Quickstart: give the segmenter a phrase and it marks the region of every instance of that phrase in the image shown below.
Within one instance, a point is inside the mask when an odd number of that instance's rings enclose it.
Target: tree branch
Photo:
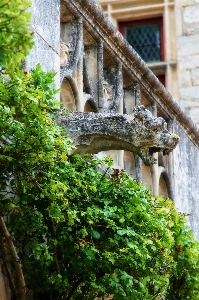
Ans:
[[[26,286],[23,273],[22,266],[20,262],[20,260],[17,254],[15,247],[13,243],[12,238],[8,230],[4,221],[3,216],[0,216],[0,227],[3,233],[6,240],[7,245],[15,266],[19,284],[19,290],[20,300],[25,300],[26,298]]]
[[[81,282],[82,282],[83,278],[81,276],[76,283],[74,285],[72,289],[66,298],[66,300],[72,299],[71,298],[72,296],[77,289]]]
[[[6,254],[4,248],[3,242],[3,238],[1,236],[1,243],[0,248],[2,255],[1,260],[2,258],[2,267],[8,279],[9,285],[11,292],[15,295],[17,295],[17,290],[15,285],[14,280],[9,268],[8,264],[6,260]]]
[[[54,254],[53,252],[54,259],[56,266],[58,274],[62,273],[61,272],[59,261],[57,255],[57,247],[55,246],[54,245],[53,250]],[[54,223],[54,220],[50,220],[52,232],[52,236],[54,240],[56,237],[56,231]]]

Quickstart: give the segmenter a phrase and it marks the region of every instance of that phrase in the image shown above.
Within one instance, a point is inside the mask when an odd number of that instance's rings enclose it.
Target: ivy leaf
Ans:
[[[89,248],[88,250],[85,246],[85,248],[83,248],[85,253],[89,260],[94,260],[95,258],[95,254],[94,256],[93,250],[92,252]]]
[[[91,233],[92,235],[95,239],[99,239],[101,235],[100,234],[99,232],[92,229],[91,228]]]
[[[56,206],[53,207],[52,206],[49,210],[49,213],[50,217],[55,218],[56,218],[60,217],[61,213],[61,211],[60,207]]]

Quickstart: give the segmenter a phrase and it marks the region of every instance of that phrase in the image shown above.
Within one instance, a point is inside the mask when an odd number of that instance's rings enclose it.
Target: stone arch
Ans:
[[[72,81],[72,78],[70,81],[70,78],[64,78],[61,85],[60,100],[62,102],[62,106],[67,109],[72,111],[76,111],[77,109],[78,93],[76,86]]]
[[[168,173],[164,167],[159,167],[159,194],[165,196],[163,197],[173,199],[173,192],[170,178]]]
[[[164,178],[163,174],[164,173],[160,174],[159,181],[159,195],[164,196],[164,198],[168,198],[168,192],[167,185]]]
[[[97,112],[97,108],[96,103],[91,99],[89,99],[85,102],[84,107],[84,112]]]
[[[93,112],[93,110],[89,102],[90,101],[87,101],[84,106],[84,112]]]

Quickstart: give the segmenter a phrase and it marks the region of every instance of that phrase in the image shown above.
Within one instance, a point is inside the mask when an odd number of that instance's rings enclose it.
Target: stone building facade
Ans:
[[[96,0],[105,13],[116,27],[120,30],[120,24],[131,21],[135,23],[139,20],[145,20],[145,24],[151,20],[158,18],[162,18],[163,24],[163,37],[164,59],[158,62],[149,63],[149,66],[156,75],[165,75],[165,79],[166,87],[171,93],[175,99],[186,113],[199,126],[199,17],[199,0],[143,0],[139,1],[135,0],[125,0],[121,1],[117,0]]]
[[[130,151],[129,144],[124,143],[124,137],[120,138],[119,143],[111,143],[104,136],[101,146],[96,151],[109,150],[115,161],[121,168],[125,168],[132,178],[144,183],[155,195],[160,194],[172,198],[179,210],[188,215],[188,220],[196,238],[199,239],[199,187],[198,183],[199,173],[199,130],[186,114],[192,115],[195,122],[199,122],[192,112],[196,112],[198,108],[197,95],[199,87],[198,79],[199,61],[199,53],[198,44],[192,47],[187,45],[199,38],[197,14],[199,4],[197,0],[183,0],[173,1],[154,0],[153,5],[163,13],[168,20],[167,38],[167,60],[161,63],[147,65],[124,39],[93,0],[60,0],[50,0],[46,1],[38,0],[33,0],[32,13],[32,29],[34,33],[35,45],[26,61],[24,68],[28,71],[40,63],[43,69],[57,72],[56,79],[56,85],[61,87],[61,100],[64,106],[70,110],[80,112],[81,119],[84,112],[91,118],[95,120],[94,126],[98,131],[102,130],[99,120],[99,114],[105,116],[109,114],[115,116],[113,120],[113,129],[119,130],[123,125],[120,121],[120,114],[129,114],[133,118],[137,106],[144,105],[149,111],[149,116],[156,123],[155,127],[147,128],[145,115],[141,113],[139,118],[144,130],[153,134],[155,142],[152,148],[146,146],[147,140],[145,135],[145,144],[138,146],[138,151]],[[180,140],[175,149],[165,156],[163,152],[167,144],[157,146],[159,134],[159,121],[163,119],[167,122],[166,129],[174,137],[179,136]],[[118,5],[119,1],[111,0],[107,1],[101,0],[101,6],[116,25],[117,16],[123,16],[120,12],[124,5],[114,11],[114,3]],[[0,300],[10,300],[8,285],[1,275],[0,277]],[[134,1],[122,0],[126,3],[130,2],[135,4],[133,11],[144,16],[145,8],[149,12],[148,8],[144,6],[148,1]],[[139,156],[149,153],[152,158],[157,160],[156,164],[144,164]],[[167,89],[162,85],[153,72],[158,76],[165,74]],[[114,142],[118,138],[117,133],[111,137]],[[126,12],[130,11],[132,7],[127,7]],[[153,15],[157,10],[151,10]],[[160,126],[165,126],[163,120]],[[197,16],[192,19],[189,15]],[[175,22],[177,15],[179,22]],[[144,9],[140,8],[142,3]],[[84,141],[85,145],[89,140]]]

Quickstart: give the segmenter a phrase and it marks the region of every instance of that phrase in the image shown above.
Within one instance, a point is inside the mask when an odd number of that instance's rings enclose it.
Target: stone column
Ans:
[[[152,191],[154,196],[159,195],[159,178],[158,161],[158,153],[154,153],[153,156],[154,159],[156,159],[157,163],[152,165],[150,168],[151,168],[152,185],[153,187],[152,186]],[[155,103],[152,106],[152,112],[153,116],[157,117],[157,107]]]

